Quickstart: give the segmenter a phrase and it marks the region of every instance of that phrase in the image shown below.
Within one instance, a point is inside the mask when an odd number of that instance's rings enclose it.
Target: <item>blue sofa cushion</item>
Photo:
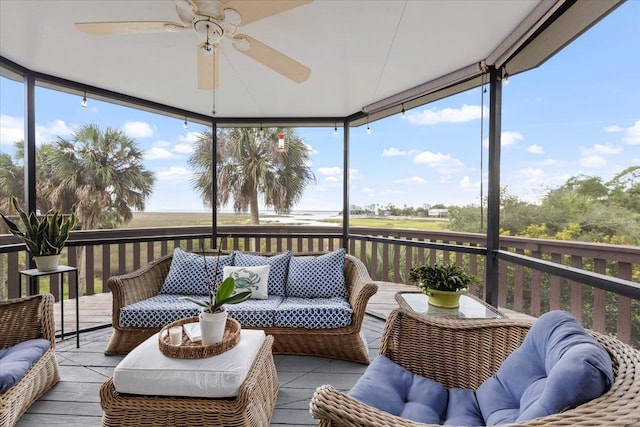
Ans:
[[[197,295],[207,295],[208,291],[205,279],[203,256],[200,254],[186,252],[179,248],[175,248],[169,271],[166,277],[160,292],[162,294]],[[216,264],[216,256],[206,256],[209,277],[211,285],[222,282],[224,266],[229,266],[233,265],[234,257],[234,253],[227,255],[220,255],[217,264],[217,273],[214,277],[214,267]]]
[[[478,389],[476,393],[477,400],[487,425],[523,422],[535,418],[561,412],[579,405],[600,396],[608,390],[613,382],[613,372],[611,359],[606,351],[569,313],[562,311],[553,311],[543,315],[534,323],[522,345],[507,358],[496,374],[485,381]]]
[[[199,315],[202,308],[196,304],[179,298],[185,295],[160,294],[121,308],[119,318],[119,323],[121,327],[162,327],[172,322],[185,318]]]
[[[36,363],[49,348],[51,344],[49,340],[43,339],[30,339],[5,349],[0,349],[0,394],[4,392],[16,384],[19,380],[23,378],[34,363]]]
[[[437,382],[414,374],[382,355],[380,355],[374,359],[365,372],[348,393],[349,396],[366,404],[402,418],[429,424],[441,424],[445,417],[447,409],[448,395],[446,388]]]
[[[279,327],[294,327],[312,329],[323,329],[344,327],[350,325],[352,320],[352,310],[349,303],[346,299],[340,297],[326,298],[313,298],[285,297],[283,301],[278,307],[275,313],[275,321],[274,326]]]
[[[268,291],[268,295],[285,296],[285,286],[287,278],[287,274],[289,267],[289,262],[292,255],[289,250],[281,254],[270,256],[265,256],[245,253],[238,251],[234,251],[234,262],[236,266],[253,266],[270,265],[269,277],[267,283]]]
[[[284,297],[276,295],[270,295],[265,299],[261,300],[257,299],[250,299],[238,304],[230,304],[226,306],[229,316],[236,320],[244,327],[249,327],[262,328],[275,326],[275,310],[281,303]]]
[[[484,426],[485,423],[477,401],[474,390],[454,388],[448,390],[448,402],[444,424],[448,426]]]
[[[343,270],[346,250],[344,248],[327,254],[316,256],[292,256],[289,263],[289,268],[285,296],[290,297],[317,298],[348,297],[345,282]]]

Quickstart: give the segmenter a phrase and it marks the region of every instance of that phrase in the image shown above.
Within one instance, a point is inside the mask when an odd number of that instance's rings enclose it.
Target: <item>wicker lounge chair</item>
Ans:
[[[371,296],[377,292],[377,285],[372,281],[364,264],[359,259],[346,254],[343,270],[348,294],[349,303],[353,311],[351,324],[344,327],[320,329],[311,329],[296,327],[262,327],[266,334],[274,336],[273,353],[278,354],[314,355],[365,363],[370,362],[368,349],[361,335],[361,327],[367,303]],[[126,354],[147,338],[160,330],[160,327],[122,327],[119,322],[121,307],[158,295],[171,265],[172,255],[166,255],[129,274],[111,277],[107,283],[113,295],[112,321],[114,332],[104,354]],[[298,255],[318,255],[314,253]],[[274,255],[262,253],[266,256]]]
[[[395,310],[389,317],[382,336],[379,352],[400,365],[416,374],[435,380],[449,388],[455,387],[476,390],[482,382],[495,373],[510,353],[520,346],[531,325],[523,321],[497,320],[457,320],[428,318],[402,310]],[[640,425],[640,352],[613,338],[589,331],[605,347],[612,359],[615,379],[611,389],[600,397],[571,410],[518,424],[529,426],[567,425],[576,426],[582,425],[631,426]],[[400,418],[366,405],[348,396],[328,384],[317,389],[310,404],[310,413],[320,421],[320,426],[423,426],[427,425]]]
[[[4,427],[13,426],[19,418],[29,407],[33,403],[60,380],[55,353],[55,331],[53,311],[54,298],[50,293],[23,298],[0,301],[0,348],[4,349],[30,339],[41,338],[51,341],[50,347],[17,383],[0,395],[0,426]]]

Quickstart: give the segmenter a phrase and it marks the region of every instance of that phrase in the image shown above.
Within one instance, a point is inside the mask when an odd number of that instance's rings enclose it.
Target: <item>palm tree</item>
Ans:
[[[103,132],[95,123],[82,126],[69,140],[59,137],[49,148],[41,166],[42,170],[51,175],[47,179],[49,185],[45,193],[55,209],[65,212],[74,211],[81,229],[113,228],[132,219],[132,209],[144,210],[146,200],[151,193],[155,178],[152,172],[145,169],[142,164],[143,154],[134,141],[119,130],[108,128]],[[86,271],[81,270],[80,286],[83,292],[86,281]],[[84,265],[84,247],[78,253],[78,265]]]
[[[309,153],[306,144],[290,129],[273,128],[262,130],[251,128],[235,128],[231,130],[219,130],[218,135],[218,149],[216,155],[217,177],[217,205],[224,206],[233,198],[233,207],[236,212],[250,212],[252,224],[259,224],[259,194],[266,207],[272,207],[278,214],[287,214],[300,199],[307,185],[316,180],[309,166]],[[188,162],[196,171],[196,177],[193,182],[194,187],[200,194],[205,202],[211,206],[212,180],[211,164],[212,160],[212,132],[205,132],[199,136],[195,149]],[[286,152],[276,151],[278,133],[286,134]]]

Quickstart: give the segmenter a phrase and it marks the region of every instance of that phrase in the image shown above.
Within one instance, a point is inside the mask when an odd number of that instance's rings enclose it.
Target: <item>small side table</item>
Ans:
[[[446,308],[436,307],[428,304],[428,296],[421,292],[399,292],[395,294],[395,298],[401,308],[410,310],[418,314],[438,317],[460,319],[491,319],[506,318],[506,316],[490,305],[471,295],[461,295],[459,307],[455,308]]]
[[[60,275],[59,285],[61,324],[61,339],[64,340],[64,282],[63,277],[64,273],[67,273],[67,283],[69,291],[71,286],[70,277],[72,273],[75,277],[75,286],[76,296],[75,300],[76,306],[76,347],[80,348],[79,323],[79,301],[78,278],[78,271],[77,267],[63,265],[59,265],[56,270],[46,271],[40,271],[36,269],[20,270],[19,290],[19,295],[22,295],[22,276],[25,276],[28,280],[28,294],[38,293],[39,286],[36,286],[36,281],[43,276],[48,276],[56,274]]]

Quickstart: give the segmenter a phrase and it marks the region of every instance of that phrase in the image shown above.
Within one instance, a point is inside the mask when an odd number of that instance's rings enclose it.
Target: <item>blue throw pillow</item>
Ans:
[[[292,255],[289,250],[281,254],[270,256],[265,256],[245,253],[238,251],[234,251],[234,260],[235,266],[241,266],[246,267],[268,265],[270,266],[269,275],[267,285],[268,291],[268,295],[284,296],[288,270],[289,266],[289,261]]]
[[[203,255],[199,254],[186,252],[179,248],[175,248],[170,268],[160,292],[162,294],[191,295],[207,295],[208,291],[205,278]],[[233,253],[228,255],[219,255],[217,262],[217,272],[215,277],[213,274],[216,263],[216,256],[206,256],[207,268],[210,282],[212,286],[222,282],[224,266],[228,266],[233,265]]]
[[[517,423],[561,412],[578,406],[600,396],[608,390],[613,382],[613,372],[611,359],[606,351],[569,313],[562,311],[553,311],[543,315],[534,323],[522,345],[507,358],[496,374],[485,381],[476,392],[477,400],[487,425]]]
[[[333,252],[319,256],[292,256],[289,262],[289,269],[286,290],[286,296],[292,297],[315,298],[348,297],[343,270],[346,251],[344,248]]]

